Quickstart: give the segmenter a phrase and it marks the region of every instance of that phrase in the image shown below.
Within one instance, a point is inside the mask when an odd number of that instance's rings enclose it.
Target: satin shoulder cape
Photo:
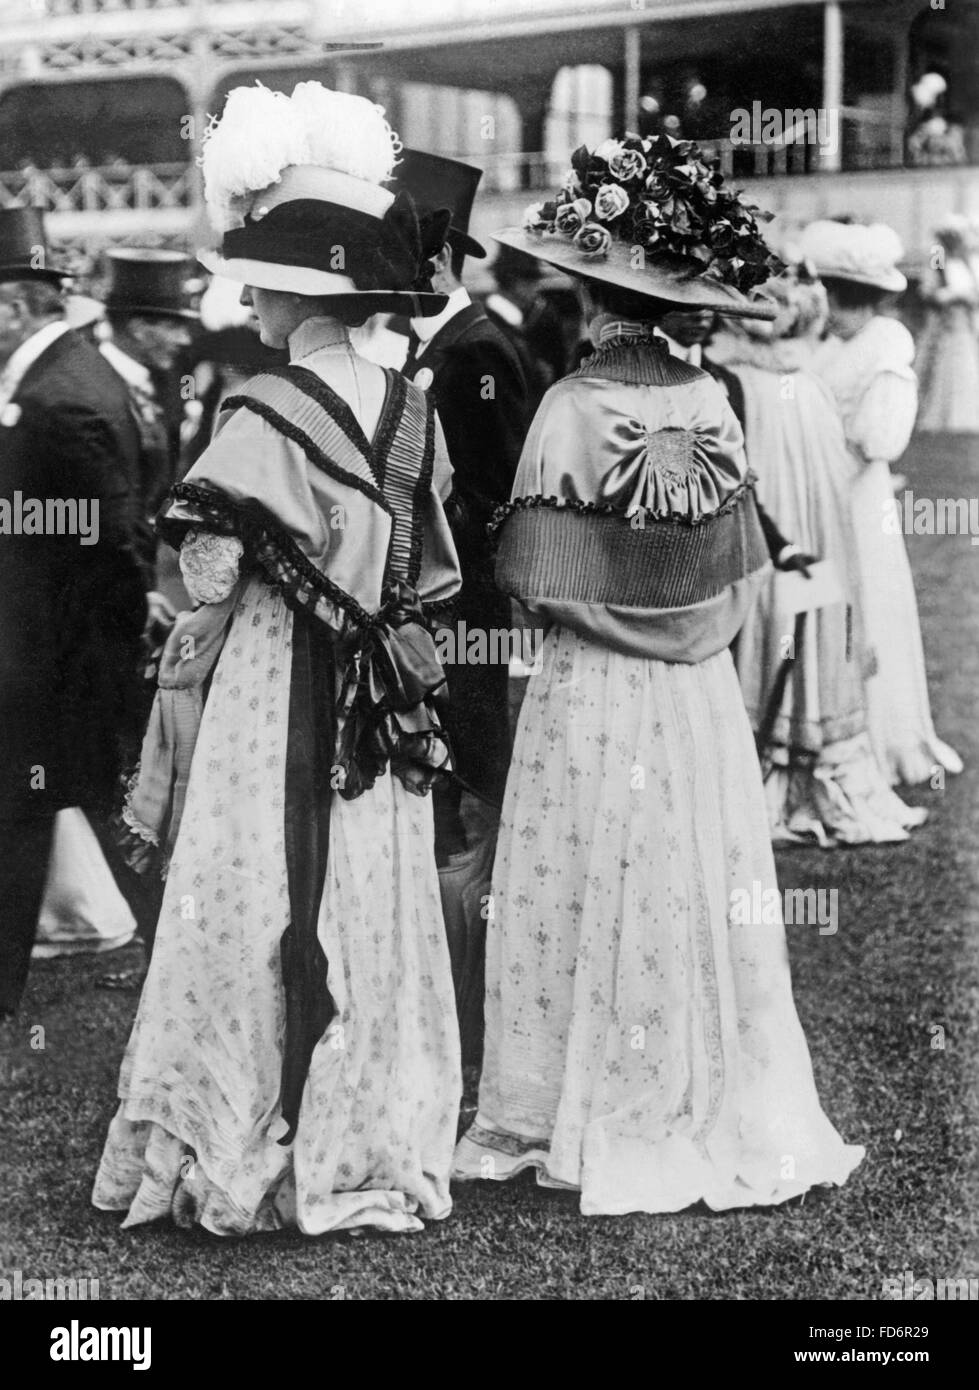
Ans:
[[[739,629],[770,560],[757,514],[741,429],[719,386],[704,372],[669,356],[664,343],[605,347],[547,393],[531,427],[518,469],[511,503],[498,514],[497,583],[520,603],[532,624],[561,624],[625,654],[686,663],[699,662],[728,646]]]

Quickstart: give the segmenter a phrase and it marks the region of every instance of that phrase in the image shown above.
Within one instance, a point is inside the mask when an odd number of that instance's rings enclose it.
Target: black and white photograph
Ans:
[[[13,1340],[32,1363],[176,1373],[194,1302],[683,1302],[674,1332],[722,1368],[738,1327],[757,1366],[786,1374],[808,1362],[953,1367],[966,1348],[963,1313],[919,1305],[979,1300],[979,723],[979,0],[0,0],[0,1290]],[[225,1342],[248,1370],[248,1314],[227,1313]]]

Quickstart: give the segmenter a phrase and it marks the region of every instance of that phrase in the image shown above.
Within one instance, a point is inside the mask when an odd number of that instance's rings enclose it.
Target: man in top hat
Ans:
[[[109,808],[127,740],[134,746],[135,676],[146,611],[144,586],[136,554],[131,482],[138,464],[139,440],[125,387],[91,343],[67,326],[62,298],[63,273],[49,262],[41,211],[31,208],[0,209],[0,478],[0,734],[0,1017],[14,1013],[24,989],[49,860],[56,812],[79,806],[96,819]]]
[[[449,514],[462,572],[462,586],[454,618],[468,632],[510,628],[510,603],[495,587],[491,549],[486,530],[496,506],[509,500],[526,426],[527,382],[514,346],[462,286],[465,256],[485,257],[485,250],[468,232],[470,212],[482,172],[460,162],[405,148],[394,176],[395,183],[410,192],[421,214],[449,208],[451,219],[445,242],[434,256],[433,289],[449,296],[445,309],[434,317],[412,320],[405,375],[433,391],[455,476]],[[507,664],[474,665],[462,663],[445,665],[450,701],[449,728],[457,771],[473,788],[496,803],[502,800],[509,759]],[[436,847],[440,862],[466,847],[458,787],[436,793]]]
[[[140,557],[153,594],[150,606],[166,617],[165,603],[155,591],[156,540],[151,524],[175,479],[180,446],[179,413],[174,423],[167,416],[174,385],[174,370],[179,354],[191,345],[191,327],[200,319],[192,300],[193,264],[189,256],[173,251],[126,247],[110,249],[106,256],[108,278],[105,293],[105,309],[112,336],[101,343],[102,354],[126,386],[140,433],[141,448],[137,522]]]

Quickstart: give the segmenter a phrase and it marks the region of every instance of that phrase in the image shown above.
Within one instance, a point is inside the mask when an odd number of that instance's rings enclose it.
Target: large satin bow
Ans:
[[[392,582],[384,605],[373,622],[360,635],[342,670],[339,701],[340,729],[337,760],[341,772],[338,789],[343,798],[351,800],[370,788],[389,764],[409,790],[425,793],[438,773],[449,768],[449,751],[437,709],[446,682],[416,589],[400,580]]]

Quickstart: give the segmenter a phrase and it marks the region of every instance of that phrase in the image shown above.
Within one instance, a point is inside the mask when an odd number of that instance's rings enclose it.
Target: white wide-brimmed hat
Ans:
[[[802,258],[811,262],[821,278],[846,280],[892,292],[902,292],[907,286],[906,278],[896,265],[905,252],[897,233],[889,226],[881,223],[869,225],[820,220],[805,226],[797,247]]]
[[[222,249],[198,252],[199,260],[211,273],[258,288],[355,301],[369,312],[405,313],[413,317],[435,315],[445,306],[446,296],[432,293],[426,264],[433,248],[424,244],[411,196],[383,186],[391,177],[401,145],[379,106],[357,95],[332,91],[316,82],[303,82],[288,96],[260,86],[235,88],[229,93],[222,117],[206,133],[201,161],[208,212],[215,229],[223,233]]]

